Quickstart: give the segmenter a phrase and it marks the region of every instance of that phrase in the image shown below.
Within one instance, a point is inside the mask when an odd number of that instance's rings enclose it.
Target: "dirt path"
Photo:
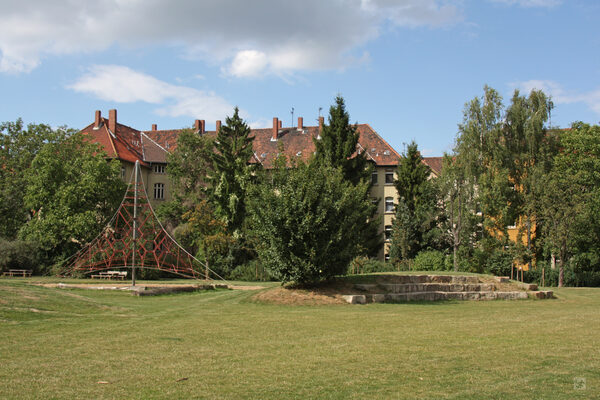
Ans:
[[[76,283],[72,284],[50,283],[36,283],[33,285],[52,288],[63,287],[88,289],[111,288],[126,288],[132,286],[127,283],[102,283],[92,284]],[[182,284],[168,284],[152,283],[148,284],[144,283],[144,284],[137,285],[141,287],[150,287],[157,288],[162,287],[173,288],[194,286],[196,285]],[[228,288],[234,290],[258,290],[266,288],[263,286],[255,286],[233,285],[227,285]]]

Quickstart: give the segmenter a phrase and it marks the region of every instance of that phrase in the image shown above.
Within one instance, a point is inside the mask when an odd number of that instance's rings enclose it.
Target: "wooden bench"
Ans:
[[[96,278],[100,279],[108,279],[106,280],[117,279],[123,280],[125,279],[127,275],[127,271],[104,271],[106,272],[101,272],[98,274],[91,275],[92,280]]]
[[[24,277],[29,277],[31,276],[33,271],[31,270],[12,269],[8,269],[10,270],[3,272],[3,276],[15,277],[19,276]]]

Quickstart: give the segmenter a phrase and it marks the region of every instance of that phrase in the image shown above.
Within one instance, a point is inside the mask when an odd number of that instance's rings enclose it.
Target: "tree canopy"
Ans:
[[[14,122],[4,122],[0,124],[0,236],[11,240],[16,237],[21,226],[27,221],[28,213],[24,203],[24,197],[26,184],[25,173],[30,167],[33,160],[43,146],[48,143],[57,143],[74,132],[65,128],[52,129],[48,124],[30,124],[25,127],[22,120],[18,119]]]
[[[296,168],[288,169],[282,167],[272,172],[272,176],[261,185],[255,186],[251,197],[250,208],[252,233],[257,237],[257,250],[261,261],[275,278],[284,282],[293,281],[302,284],[312,283],[327,279],[335,275],[346,273],[349,262],[360,253],[363,239],[361,232],[375,208],[368,196],[369,188],[368,183],[364,182],[354,185],[345,180],[341,170],[313,163],[306,165],[301,163]]]
[[[120,176],[120,163],[115,160],[107,162],[99,146],[88,142],[80,135],[76,134],[59,142],[45,144],[32,161],[31,167],[26,172],[24,179],[26,184],[24,202],[30,213],[30,220],[20,229],[19,236],[23,239],[38,243],[50,262],[55,262],[73,254],[100,233],[106,223],[116,210],[125,190],[125,185]]]

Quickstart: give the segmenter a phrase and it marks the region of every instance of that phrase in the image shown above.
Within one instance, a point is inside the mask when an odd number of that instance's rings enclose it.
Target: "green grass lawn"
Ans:
[[[250,298],[257,292],[224,290],[152,297],[135,297],[123,292],[49,288],[29,285],[27,279],[0,279],[0,398],[50,398],[73,399],[123,398],[132,399],[165,398],[341,399],[468,398],[579,399],[595,398],[600,395],[600,289],[556,289],[557,300],[542,300],[311,306],[289,306],[255,303]]]

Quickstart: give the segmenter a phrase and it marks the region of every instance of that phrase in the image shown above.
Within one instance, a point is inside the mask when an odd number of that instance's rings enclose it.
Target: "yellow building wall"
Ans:
[[[507,227],[508,239],[513,243],[517,243],[519,240],[521,244],[525,246],[527,245],[527,236],[526,232],[525,223],[521,218],[516,224],[517,225]],[[526,272],[529,268],[529,265],[527,263],[523,263],[515,261],[514,265],[516,268],[525,270]],[[492,231],[491,234],[496,237],[503,236],[503,234],[497,231]],[[535,236],[535,233],[533,227],[531,233],[532,240]],[[519,230],[523,228],[523,233],[520,239],[519,237]],[[535,263],[534,259],[531,263]]]
[[[379,230],[381,235],[384,236],[385,226],[391,226],[395,215],[395,210],[388,212],[385,211],[385,201],[386,197],[391,197],[395,206],[398,202],[398,197],[397,192],[393,183],[385,183],[385,178],[386,172],[391,172],[395,181],[397,178],[396,171],[397,167],[389,167],[379,166],[374,169],[377,174],[377,183],[372,185],[371,190],[371,198],[375,199],[379,199],[377,215],[383,216]],[[386,240],[383,247],[379,252],[378,259],[383,260],[389,255],[390,241]]]
[[[171,200],[171,183],[166,172],[166,164],[165,166],[165,173],[154,173],[153,168],[141,167],[141,175],[148,198],[153,208],[156,209],[159,205]],[[132,163],[121,161],[121,166],[122,170],[121,177],[128,184],[132,177],[134,166]],[[164,183],[164,199],[154,199],[154,183]]]

